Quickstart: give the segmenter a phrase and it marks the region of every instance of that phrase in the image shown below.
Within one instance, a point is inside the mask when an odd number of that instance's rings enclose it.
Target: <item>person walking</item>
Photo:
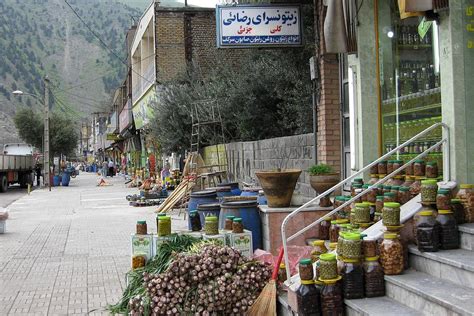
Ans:
[[[102,175],[105,179],[107,177],[107,173],[108,165],[107,160],[105,159],[102,164]]]
[[[114,175],[114,167],[115,165],[113,161],[111,160],[109,160],[108,166],[109,170],[108,170],[109,172],[109,174],[112,178]]]
[[[41,167],[39,163],[37,163],[35,167],[36,181],[37,184],[36,184],[39,188],[40,184],[41,172]]]

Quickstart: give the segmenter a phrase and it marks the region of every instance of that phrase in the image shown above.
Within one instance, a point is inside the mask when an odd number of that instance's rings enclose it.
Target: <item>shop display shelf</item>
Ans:
[[[423,106],[410,109],[402,110],[398,112],[398,115],[410,114],[411,113],[416,113],[429,110],[441,108],[441,104],[439,103],[435,104],[434,104]],[[383,114],[383,117],[387,117],[397,115],[397,112],[389,112]]]

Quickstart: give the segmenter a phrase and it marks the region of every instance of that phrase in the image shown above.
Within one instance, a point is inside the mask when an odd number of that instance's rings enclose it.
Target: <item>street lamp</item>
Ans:
[[[49,186],[48,187],[51,192],[50,173],[50,165],[49,160],[50,162],[49,137],[49,93],[48,86],[50,81],[47,76],[43,78],[44,84],[44,182],[45,186]],[[11,93],[16,96],[20,96],[25,95],[33,97],[42,104],[41,97],[34,94],[26,93],[20,90],[16,90]]]

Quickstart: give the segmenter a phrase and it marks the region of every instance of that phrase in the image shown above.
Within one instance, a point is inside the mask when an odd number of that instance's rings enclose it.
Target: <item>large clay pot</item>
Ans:
[[[330,174],[316,175],[311,175],[310,178],[310,184],[313,189],[318,193],[321,194],[335,185],[340,182],[340,177],[338,173],[334,173]]]
[[[267,198],[269,207],[286,207],[290,206],[292,196],[298,179],[302,171],[301,169],[282,169],[281,171],[273,170],[263,170],[255,172],[261,186]]]

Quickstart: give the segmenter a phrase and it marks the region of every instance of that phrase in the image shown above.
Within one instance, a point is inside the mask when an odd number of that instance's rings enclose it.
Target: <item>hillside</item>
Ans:
[[[51,102],[54,110],[66,112],[75,116],[78,122],[92,112],[102,110],[109,101],[111,91],[122,83],[126,67],[121,61],[125,59],[124,40],[126,30],[131,26],[133,19],[138,19],[150,0],[68,0],[70,4],[83,19],[114,53],[104,49],[100,42],[76,16],[63,0],[1,0],[0,5],[0,64],[0,143],[16,141],[16,134],[11,120],[16,108],[23,106],[36,107],[40,106],[39,102],[30,97],[15,98],[10,93],[17,89],[42,96],[42,77],[47,74],[51,80],[53,93]]]

